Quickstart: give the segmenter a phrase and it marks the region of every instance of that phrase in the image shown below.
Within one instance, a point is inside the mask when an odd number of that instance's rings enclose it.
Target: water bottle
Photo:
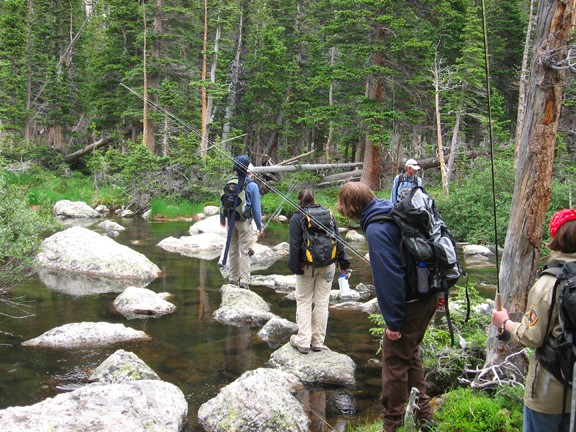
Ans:
[[[350,295],[350,291],[348,277],[348,273],[344,273],[339,276],[338,281],[340,293],[341,298],[342,297],[348,296]]]
[[[420,294],[425,294],[429,292],[429,271],[425,262],[417,262],[417,292]]]

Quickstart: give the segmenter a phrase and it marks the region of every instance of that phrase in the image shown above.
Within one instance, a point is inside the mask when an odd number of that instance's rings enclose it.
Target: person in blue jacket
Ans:
[[[245,190],[246,210],[249,217],[241,219],[237,217],[226,217],[220,212],[220,223],[224,228],[228,222],[228,235],[224,253],[224,265],[229,258],[229,274],[228,279],[231,284],[235,284],[242,288],[249,288],[251,272],[251,256],[253,253],[252,249],[255,234],[252,227],[252,221],[254,220],[257,230],[257,235],[261,236],[264,230],[263,226],[260,193],[258,184],[252,180],[253,172],[253,166],[248,156],[242,155],[235,158],[233,170],[238,176],[238,183],[242,185]]]
[[[415,159],[408,159],[405,164],[405,168],[404,172],[396,176],[394,180],[391,192],[391,200],[394,205],[406,197],[412,188],[416,186],[422,186],[422,179],[417,174],[421,169],[418,163]]]
[[[359,220],[367,239],[372,276],[378,302],[386,327],[382,349],[382,387],[381,400],[383,407],[383,432],[393,432],[402,426],[404,412],[412,387],[418,388],[419,393],[417,417],[423,430],[430,425],[433,415],[429,397],[426,393],[426,385],[420,353],[420,344],[437,307],[437,299],[433,294],[421,299],[407,289],[401,255],[401,235],[399,229],[392,220],[375,221],[375,219],[389,213],[394,206],[390,200],[377,198],[368,185],[358,182],[344,184],[339,190],[337,208],[340,214],[351,219]]]

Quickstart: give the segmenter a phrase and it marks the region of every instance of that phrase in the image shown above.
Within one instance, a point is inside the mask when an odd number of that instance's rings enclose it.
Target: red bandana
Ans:
[[[557,232],[561,225],[570,220],[576,220],[576,210],[572,209],[565,209],[557,212],[552,216],[549,227],[549,231],[552,238],[554,238]]]

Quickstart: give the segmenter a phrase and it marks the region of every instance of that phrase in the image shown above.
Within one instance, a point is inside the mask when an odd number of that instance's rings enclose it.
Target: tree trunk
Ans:
[[[112,138],[108,137],[99,140],[91,144],[84,148],[73,153],[69,154],[64,157],[65,162],[70,162],[77,159],[85,154],[89,153],[93,151],[98,148],[108,144],[112,142]]]
[[[207,107],[206,84],[207,56],[208,19],[208,0],[204,0],[204,23],[203,46],[202,62],[201,81],[201,102],[202,106],[201,111],[201,135],[200,148],[201,158],[205,161],[207,153],[207,119],[208,113]]]
[[[518,151],[524,120],[526,105],[526,90],[529,70],[528,69],[529,57],[534,17],[533,14],[534,4],[534,0],[530,0],[529,17],[525,40],[524,47],[521,71],[519,82],[519,95],[515,143],[515,159],[518,159]]]
[[[26,114],[24,128],[24,138],[27,145],[31,144],[30,141],[31,118],[30,114],[31,104],[31,90],[32,68],[31,60],[32,58],[32,28],[33,6],[34,2],[33,0],[29,0],[27,22],[27,61],[26,94],[26,100],[25,104],[26,108]]]
[[[499,275],[499,285],[504,307],[512,314],[516,313],[520,314],[525,310],[528,292],[537,274],[546,211],[551,198],[551,180],[556,138],[565,79],[565,64],[569,43],[574,27],[574,9],[576,1],[541,0],[539,4],[537,31],[526,100],[526,111],[519,146],[515,186],[512,201],[510,219]],[[512,346],[498,347],[492,336],[487,353],[487,364],[493,364],[495,360],[500,360]],[[492,327],[491,336],[495,335],[496,329]]]
[[[436,54],[434,61],[434,78],[435,100],[435,113],[436,121],[437,143],[438,154],[440,163],[440,168],[443,191],[444,195],[448,195],[448,182],[446,176],[446,172],[444,164],[444,156],[442,134],[442,130],[440,106],[440,62]]]
[[[380,123],[372,123],[366,141],[364,159],[364,168],[361,181],[373,189],[379,188],[381,157],[382,159],[382,147],[380,142],[374,141],[372,137],[380,137],[382,132]],[[380,50],[376,50],[373,62],[375,69],[369,76],[367,84],[367,98],[373,100],[377,107],[381,105],[383,97],[383,78],[381,74],[378,70],[384,65],[384,53]],[[384,40],[385,35],[383,26],[376,23],[373,32],[375,45]]]
[[[326,153],[326,162],[330,164],[331,158],[331,154],[337,155],[335,149],[332,149],[333,145],[333,135],[334,127],[332,119],[329,119],[329,125],[328,138],[325,145]],[[334,104],[334,97],[333,99],[334,92],[334,87],[335,81],[331,80],[329,85],[328,100],[330,110]],[[330,66],[332,70],[335,64],[336,51],[336,47],[332,46],[330,50]]]
[[[228,102],[225,109],[225,116],[224,114],[225,121],[223,126],[222,141],[224,143],[229,139],[229,135],[232,130],[231,120],[237,105],[237,98],[239,83],[240,67],[242,47],[243,23],[243,15],[241,12],[238,28],[235,57],[230,68],[230,78]],[[229,151],[229,145],[225,145],[224,148]]]
[[[446,186],[449,191],[449,187],[454,167],[455,158],[458,146],[459,134],[459,130],[461,119],[462,112],[459,108],[456,113],[456,117],[453,130],[449,157],[446,172]]]

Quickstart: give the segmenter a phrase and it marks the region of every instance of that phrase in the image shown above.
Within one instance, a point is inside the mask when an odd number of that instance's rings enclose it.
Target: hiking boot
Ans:
[[[249,285],[247,283],[243,282],[239,282],[238,285],[240,288],[250,290]]]
[[[318,352],[329,349],[324,345],[316,346],[312,345],[311,347],[312,351],[317,352]]]
[[[310,348],[305,347],[301,347],[297,345],[296,344],[294,341],[295,335],[292,335],[290,338],[290,345],[296,349],[302,354],[308,354],[310,350]]]

